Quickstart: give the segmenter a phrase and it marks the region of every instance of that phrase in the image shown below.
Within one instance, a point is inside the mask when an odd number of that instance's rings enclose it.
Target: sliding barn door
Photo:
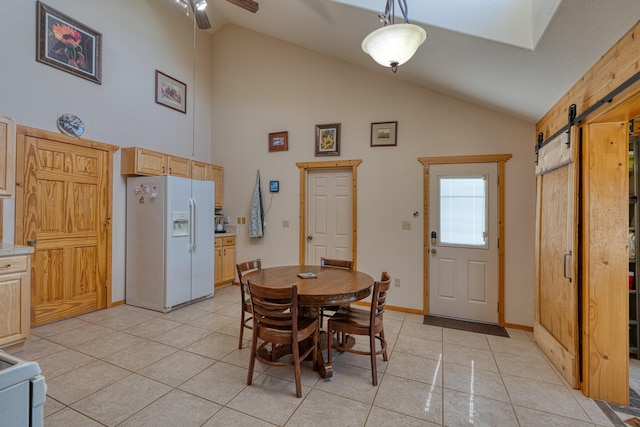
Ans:
[[[535,341],[572,387],[579,388],[578,314],[577,248],[578,188],[578,165],[579,141],[577,134],[578,130],[573,128],[571,144],[568,144],[568,137],[565,133],[550,142],[540,149],[536,169],[537,198],[536,203],[536,278],[537,292],[534,331]]]
[[[628,250],[629,212],[628,122],[590,124],[585,129],[582,158],[583,162],[581,202],[582,217],[581,236],[581,271],[583,319],[582,324],[582,389],[586,396],[628,406],[629,392],[628,380],[629,346],[629,297],[627,272],[629,264]]]

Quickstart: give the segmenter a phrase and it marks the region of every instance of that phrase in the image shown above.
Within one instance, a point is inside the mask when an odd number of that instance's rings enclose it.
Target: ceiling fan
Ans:
[[[206,0],[174,0],[188,15],[189,13],[189,8],[194,14],[196,23],[199,29],[210,29],[211,25],[206,11],[207,5]],[[258,11],[259,5],[255,0],[227,0],[228,2],[240,7],[250,12],[255,13]]]
[[[255,13],[258,11],[259,6],[258,2],[257,2],[253,0],[227,0],[228,2],[240,7],[250,12]]]

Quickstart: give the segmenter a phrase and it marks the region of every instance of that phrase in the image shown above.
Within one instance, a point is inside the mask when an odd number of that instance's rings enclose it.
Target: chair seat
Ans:
[[[371,312],[351,307],[347,308],[344,308],[340,310],[329,319],[333,326],[334,330],[350,329],[348,332],[355,333],[357,332],[350,332],[355,328],[364,330],[366,335],[369,328],[370,314]],[[383,323],[376,318],[375,330],[379,330],[379,326]]]
[[[261,327],[258,336],[266,341],[273,342],[280,344],[287,343],[291,343],[291,328],[284,328],[281,330],[274,327]],[[310,336],[313,334],[316,327],[316,319],[312,318],[298,317],[298,329],[297,333],[298,337],[298,341]]]

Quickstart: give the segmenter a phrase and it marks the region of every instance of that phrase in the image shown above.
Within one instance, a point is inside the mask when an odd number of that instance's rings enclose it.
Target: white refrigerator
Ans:
[[[164,312],[194,301],[213,296],[214,292],[214,190],[214,182],[200,181],[166,175],[147,177],[131,177],[127,179],[126,265],[126,304]]]

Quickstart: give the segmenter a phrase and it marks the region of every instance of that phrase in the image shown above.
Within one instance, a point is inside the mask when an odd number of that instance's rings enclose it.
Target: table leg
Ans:
[[[322,351],[327,348],[328,343],[326,331],[320,331],[319,343],[319,347],[317,353],[317,364],[316,368],[320,376],[325,379],[330,379],[333,374],[333,367],[324,361]],[[345,346],[348,348],[352,348],[355,344],[355,337],[348,335],[346,338],[346,342]]]

